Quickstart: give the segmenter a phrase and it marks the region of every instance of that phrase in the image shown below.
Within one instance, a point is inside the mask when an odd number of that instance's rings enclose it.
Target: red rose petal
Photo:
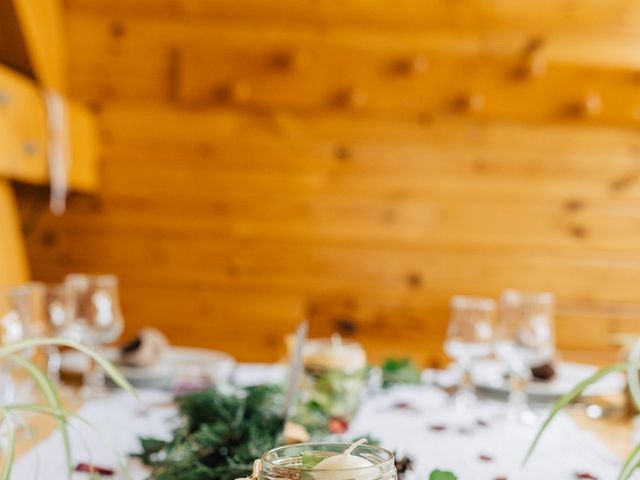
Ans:
[[[588,472],[579,472],[575,473],[575,479],[594,480],[598,480],[598,477]]]
[[[115,474],[114,470],[106,467],[102,467],[86,463],[78,463],[74,469],[75,472],[92,473],[96,473],[103,476],[111,476]]]
[[[484,454],[480,454],[478,457],[480,461],[487,462],[491,462],[493,461],[493,457],[489,455]]]

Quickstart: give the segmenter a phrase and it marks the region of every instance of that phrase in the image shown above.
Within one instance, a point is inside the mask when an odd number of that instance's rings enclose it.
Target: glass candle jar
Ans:
[[[325,458],[336,455],[341,455],[349,448],[349,444],[339,443],[307,443],[280,447],[270,450],[263,455],[253,475],[259,480],[397,480],[397,473],[393,453],[381,447],[362,445],[355,448],[350,454],[365,460],[365,465],[370,461],[371,465],[362,467],[341,469],[318,469],[313,466],[306,464],[305,458],[312,457],[319,458]]]
[[[366,355],[361,345],[351,341],[343,341],[339,336],[328,339],[319,339],[307,341],[303,350],[303,373],[294,417],[297,422],[310,429],[331,429],[329,421],[333,419],[340,425],[346,425],[356,413],[366,386],[367,378]]]

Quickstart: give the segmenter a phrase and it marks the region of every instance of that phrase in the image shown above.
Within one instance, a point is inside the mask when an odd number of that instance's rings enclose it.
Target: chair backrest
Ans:
[[[10,183],[6,180],[0,179],[0,286],[5,285],[15,285],[29,280],[29,273],[26,252],[20,228],[19,220],[15,198]]]

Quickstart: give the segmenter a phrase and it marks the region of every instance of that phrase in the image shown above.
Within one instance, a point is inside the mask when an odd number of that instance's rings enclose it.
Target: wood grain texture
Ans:
[[[226,349],[242,360],[276,360],[284,351],[283,337],[305,316],[310,318],[312,335],[328,335],[335,330],[363,341],[374,360],[403,351],[426,365],[445,361],[442,350],[450,296],[457,293],[497,296],[504,287],[554,291],[558,298],[558,341],[575,355],[615,356],[612,335],[639,329],[640,305],[640,142],[636,127],[637,70],[640,65],[635,39],[635,3],[622,1],[609,10],[594,0],[569,10],[566,3],[536,2],[535,6],[494,1],[473,1],[455,6],[406,0],[389,7],[352,0],[340,3],[270,2],[270,12],[259,2],[157,1],[152,11],[145,2],[70,0],[69,5],[71,88],[78,99],[96,106],[103,157],[101,190],[95,197],[73,195],[67,215],[59,220],[45,213],[30,225],[27,243],[35,277],[54,282],[70,271],[111,272],[120,276],[128,334],[150,323],[164,330],[175,343]],[[31,196],[26,189],[20,199],[26,206]]]
[[[508,0],[466,0],[462,2],[452,2],[448,0],[437,0],[426,2],[419,0],[399,0],[392,2],[384,0],[331,0],[325,1],[279,0],[264,2],[260,0],[237,0],[233,2],[222,0],[156,0],[152,9],[145,0],[68,0],[71,9],[101,15],[133,15],[139,17],[173,18],[215,22],[227,22],[239,19],[250,22],[270,22],[280,25],[303,24],[318,28],[334,24],[356,25],[377,28],[436,28],[444,26],[464,30],[490,31],[494,30],[551,31],[580,31],[596,34],[607,32],[624,32],[637,33],[640,22],[640,7],[635,0],[618,0],[611,2],[600,0],[584,0],[577,4],[569,0],[538,0],[530,2],[512,2]]]

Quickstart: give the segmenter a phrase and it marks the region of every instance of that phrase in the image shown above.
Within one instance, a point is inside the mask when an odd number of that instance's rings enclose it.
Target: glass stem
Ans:
[[[470,365],[468,363],[460,364],[462,375],[460,386],[460,390],[461,394],[467,397],[473,397],[475,393],[472,378]]]
[[[510,375],[510,384],[509,407],[511,414],[517,417],[527,410],[528,406],[527,399],[528,401],[527,394],[525,389],[526,385],[526,378],[515,368],[513,368]]]
[[[100,396],[106,389],[106,380],[104,370],[92,359],[90,359],[90,365],[83,377],[83,388],[85,389],[87,396]],[[97,344],[89,344],[88,346],[98,354],[102,354],[102,348]]]
[[[9,404],[15,402],[17,391],[16,384],[11,374],[11,368],[7,364],[3,362],[0,366],[0,404],[4,405]]]
[[[60,384],[60,375],[62,359],[62,355],[59,348],[53,345],[46,347],[47,363],[47,372],[51,380],[56,384]]]

